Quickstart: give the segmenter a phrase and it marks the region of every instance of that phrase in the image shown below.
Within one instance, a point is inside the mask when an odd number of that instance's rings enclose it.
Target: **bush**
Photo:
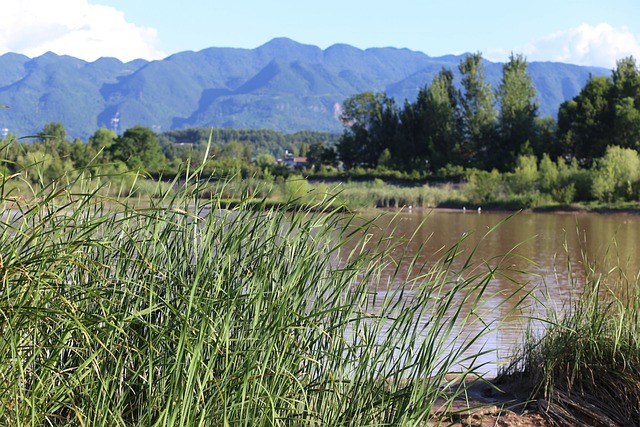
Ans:
[[[310,187],[308,181],[303,177],[299,175],[291,175],[285,180],[284,187],[284,195],[287,200],[295,201],[305,201],[308,195]]]
[[[499,196],[503,188],[503,182],[501,174],[494,168],[491,172],[475,169],[469,171],[467,177],[467,183],[464,187],[463,191],[468,200],[472,203],[481,204],[495,201]]]
[[[627,200],[631,200],[635,198],[634,188],[640,179],[640,158],[635,150],[622,148],[615,146],[611,146],[607,148],[605,156],[599,160],[596,168],[594,172],[592,187],[593,196],[600,201],[612,202],[617,199]]]
[[[532,156],[519,156],[517,160],[517,165],[514,172],[506,176],[507,185],[510,192],[514,194],[520,194],[533,192],[537,189],[537,185],[539,180],[539,175],[537,165],[537,160],[535,156],[531,155]]]

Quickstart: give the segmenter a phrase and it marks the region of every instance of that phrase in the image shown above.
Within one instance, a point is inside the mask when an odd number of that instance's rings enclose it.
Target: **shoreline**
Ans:
[[[521,209],[513,209],[502,207],[490,208],[482,208],[482,212],[486,212],[497,213],[501,212],[508,213],[515,213],[519,212],[530,213],[568,215],[593,214],[610,215],[617,215],[640,216],[640,208],[622,208],[618,209],[614,208],[594,208],[582,207],[570,208],[549,206],[551,207],[541,207]],[[385,207],[376,207],[360,209],[354,209],[355,212],[368,211],[403,212],[428,212],[432,211],[454,213],[476,214],[477,209],[467,209],[466,212],[461,208],[445,207],[412,207],[404,206],[399,208]]]

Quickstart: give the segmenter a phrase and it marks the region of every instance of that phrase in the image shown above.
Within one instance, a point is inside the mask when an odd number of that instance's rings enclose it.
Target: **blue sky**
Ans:
[[[0,53],[17,52],[33,57],[48,51],[76,56],[91,61],[101,56],[113,56],[125,61],[136,58],[159,59],[178,51],[199,50],[213,46],[255,48],[275,37],[282,36],[324,48],[336,43],[346,43],[360,48],[392,46],[420,51],[432,56],[481,51],[486,59],[505,61],[511,52],[522,53],[531,61],[554,61],[614,68],[616,60],[631,55],[640,59],[640,3],[636,0],[539,0],[535,1],[479,0],[422,0],[367,1],[331,0],[311,2],[284,0],[261,1],[253,0],[220,1],[216,0],[31,0],[7,1],[0,8]]]

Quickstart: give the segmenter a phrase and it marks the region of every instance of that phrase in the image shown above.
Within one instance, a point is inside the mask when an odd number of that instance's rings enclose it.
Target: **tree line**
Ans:
[[[591,76],[580,93],[560,106],[557,119],[539,116],[536,90],[527,71],[528,63],[522,55],[512,55],[504,65],[500,85],[495,89],[485,80],[481,53],[466,55],[458,66],[462,78],[457,86],[452,69],[442,69],[429,84],[420,89],[415,102],[406,101],[402,107],[383,93],[366,92],[352,96],[345,101],[341,119],[345,125],[345,130],[336,148],[338,157],[347,169],[359,167],[446,174],[452,171],[473,168],[489,171],[495,169],[500,172],[515,171],[519,157],[533,155],[540,161],[546,153],[552,161],[576,162],[580,167],[592,167],[595,160],[604,156],[609,146],[638,150],[640,146],[640,73],[633,56],[620,60],[610,76]]]
[[[234,129],[202,129],[198,128],[170,131],[159,134],[144,126],[135,126],[118,135],[113,130],[100,128],[85,142],[77,138],[71,142],[63,123],[53,122],[44,125],[43,130],[31,137],[19,138],[9,134],[0,144],[0,175],[9,175],[21,172],[30,173],[28,177],[34,183],[40,181],[49,182],[75,170],[87,168],[104,173],[118,173],[128,171],[143,171],[152,176],[172,177],[184,170],[187,164],[191,167],[199,167],[208,155],[205,173],[216,175],[262,176],[267,168],[271,174],[288,176],[288,168],[277,166],[277,158],[282,158],[288,152],[313,157],[314,153],[336,144],[339,135],[322,132],[306,131],[287,134],[269,130]],[[29,165],[38,165],[29,172]],[[330,159],[328,163],[335,163],[335,159]]]
[[[561,105],[556,118],[539,116],[536,91],[527,72],[528,62],[520,55],[512,55],[504,65],[502,79],[496,89],[484,80],[483,57],[478,53],[465,56],[459,64],[460,81],[456,81],[452,69],[442,69],[429,84],[420,89],[415,102],[405,101],[402,107],[383,93],[364,92],[345,99],[341,116],[345,129],[341,135],[310,131],[286,134],[268,130],[216,129],[190,129],[170,131],[157,135],[148,128],[136,125],[119,135],[108,129],[99,129],[85,142],[78,139],[70,141],[62,123],[49,123],[34,137],[17,140],[10,135],[0,146],[0,175],[21,173],[30,165],[39,165],[38,171],[27,176],[32,181],[51,181],[67,173],[99,164],[101,173],[143,170],[153,176],[172,177],[189,167],[200,166],[208,154],[203,173],[218,177],[230,176],[263,178],[286,177],[292,172],[275,161],[287,153],[307,157],[307,176],[350,178],[464,179],[475,200],[482,202],[494,200],[506,191],[533,200],[543,193],[559,203],[594,200],[640,200],[640,72],[633,57],[620,60],[610,76],[591,76],[577,96]]]

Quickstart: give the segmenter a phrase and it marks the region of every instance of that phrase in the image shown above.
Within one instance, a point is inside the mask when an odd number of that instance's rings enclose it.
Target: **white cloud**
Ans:
[[[21,0],[4,2],[0,9],[0,54],[8,52],[21,53],[33,58],[49,51],[62,55],[70,55],[89,61],[93,61],[101,57],[115,57],[125,61],[141,58],[148,59],[158,59],[166,56],[157,49],[157,33],[155,29],[140,27],[126,21],[123,13],[109,6],[89,4],[87,0]]]
[[[584,24],[575,28],[556,32],[539,40],[534,41],[525,46],[511,49],[514,53],[523,53],[529,61],[549,61],[569,63],[580,65],[597,66],[613,69],[616,65],[616,61],[632,55],[636,58],[640,58],[640,37],[634,34],[626,28],[615,28],[608,24],[602,23],[595,26]],[[486,58],[503,61],[507,59],[509,52],[504,49],[494,49],[488,51]]]

